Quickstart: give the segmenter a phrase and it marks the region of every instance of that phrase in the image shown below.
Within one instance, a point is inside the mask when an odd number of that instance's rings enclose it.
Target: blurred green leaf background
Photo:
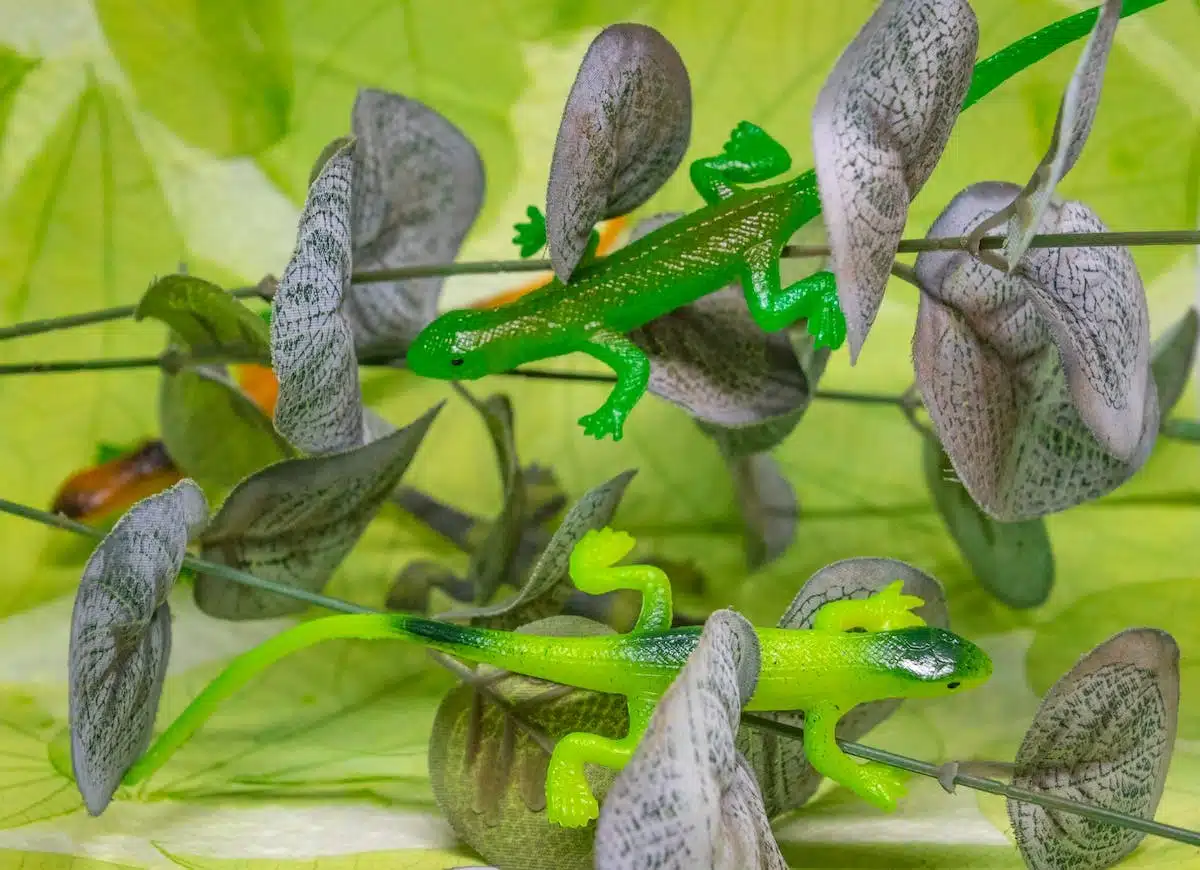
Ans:
[[[286,264],[312,160],[329,140],[346,133],[357,87],[384,87],[425,101],[463,128],[483,154],[489,183],[485,207],[462,258],[513,257],[510,225],[542,201],[559,114],[584,48],[602,25],[628,19],[655,25],[678,47],[691,73],[696,106],[690,159],[716,150],[739,119],[761,124],[790,149],[800,169],[811,164],[809,116],[817,91],[840,51],[875,7],[869,0],[658,0],[418,0],[378,3],[361,0],[0,0],[0,324],[136,302],[153,279],[180,268],[227,286],[249,285]],[[679,410],[650,397],[638,406],[619,445],[585,440],[574,421],[597,404],[603,386],[499,378],[486,387],[511,394],[522,461],[552,466],[572,497],[628,467],[640,468],[615,521],[661,558],[696,561],[708,583],[696,607],[736,606],[757,623],[773,623],[809,574],[833,560],[866,555],[906,559],[946,584],[954,627],[982,643],[996,658],[998,676],[971,696],[906,706],[871,741],[925,759],[1011,758],[1042,692],[1086,651],[1121,628],[1147,624],[1172,631],[1183,651],[1180,736],[1159,820],[1200,827],[1200,455],[1194,446],[1162,439],[1142,472],[1111,496],[1049,519],[1058,581],[1044,606],[1017,613],[995,602],[973,577],[938,518],[923,479],[921,440],[893,407],[818,403],[776,453],[803,505],[797,539],[783,559],[748,577],[731,481],[715,447]],[[362,643],[339,643],[293,657],[234,698],[140,794],[119,799],[100,820],[86,816],[75,793],[64,746],[66,655],[72,593],[91,545],[10,517],[0,518],[0,867],[438,868],[477,863],[438,816],[426,778],[424,748],[438,699],[451,682],[417,651]],[[1197,228],[1200,209],[1200,7],[1192,0],[1170,0],[1119,25],[1095,130],[1061,194],[1086,200],[1114,230]],[[919,781],[896,817],[885,817],[836,788],[776,828],[793,867],[1020,867],[1000,801]],[[64,477],[91,463],[100,442],[126,444],[158,434],[155,371],[0,378],[0,496],[45,508]],[[954,192],[979,179],[1025,181],[1044,151],[1078,43],[1006,84],[960,120],[943,161],[910,213],[909,235],[920,235]],[[442,384],[374,373],[364,379],[366,401],[395,424],[406,424],[443,397],[451,399],[406,480],[470,512],[495,514],[501,492],[487,435],[474,412]],[[395,572],[417,557],[464,569],[466,558],[398,512],[384,510],[335,579],[329,592],[379,606]],[[175,648],[160,721],[168,721],[226,660],[287,623],[221,624],[202,616],[183,589],[175,605]],[[858,367],[835,355],[823,387],[896,394],[910,384],[915,291],[893,285]],[[163,348],[160,324],[120,322],[0,343],[0,362],[153,354]],[[1197,298],[1197,258],[1193,249],[1147,248],[1134,254],[1151,298],[1152,333],[1160,334]],[[1087,4],[1073,0],[976,0],[982,55]],[[1180,844],[1146,840],[1127,866],[1200,867],[1200,857]],[[488,276],[450,281],[448,305],[505,289],[521,278]],[[681,173],[643,211],[696,208],[699,202]],[[1196,416],[1195,379],[1177,412]]]

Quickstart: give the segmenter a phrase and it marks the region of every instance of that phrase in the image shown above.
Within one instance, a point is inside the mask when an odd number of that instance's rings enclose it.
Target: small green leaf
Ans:
[[[140,300],[134,316],[139,320],[149,317],[165,323],[190,349],[208,352],[224,352],[235,356],[258,357],[265,363],[269,358],[269,331],[262,319],[239,301],[212,283],[190,275],[177,274],[166,276],[154,282]]]
[[[626,705],[622,696],[581,691],[481,666],[461,671],[468,684],[452,690],[442,702],[432,728],[428,754],[430,778],[438,804],[458,835],[488,861],[502,867],[526,866],[535,855],[539,866],[564,870],[592,870],[593,828],[566,828],[548,822],[544,811],[546,772],[553,744],[565,734],[581,730],[613,738],[624,736],[628,728]],[[558,616],[521,626],[520,631],[545,635],[611,634],[611,629],[582,618]],[[598,797],[603,797],[615,775],[605,768],[589,767],[588,778]]]
[[[1163,791],[1176,737],[1180,691],[1180,652],[1175,640],[1167,632],[1147,628],[1124,630],[1088,653],[1048,691],[1019,749],[1012,784],[1023,789],[1068,798],[1152,820]],[[1030,870],[1099,870],[1113,866],[1138,846],[1145,834],[1012,799],[1006,804],[1016,841]]]
[[[926,438],[923,448],[923,464],[926,483],[935,505],[953,539],[978,580],[991,593],[1010,607],[1023,608],[1035,607],[1045,602],[1052,588],[1055,575],[1055,561],[1044,519],[1040,518],[1002,524],[984,514],[955,476],[951,462],[934,438]]]
[[[25,77],[39,65],[40,61],[23,56],[7,46],[0,46],[0,148],[2,148],[6,126],[13,100]]]
[[[609,524],[635,471],[630,469],[587,491],[570,509],[516,596],[495,605],[466,609],[442,615],[445,619],[470,618],[473,623],[493,628],[509,628],[560,613],[564,602],[573,590],[566,581],[570,554],[576,544],[589,530],[601,528]]]
[[[604,802],[596,832],[596,870],[640,870],[646,868],[685,870],[689,868],[786,870],[787,865],[772,834],[757,781],[745,757],[735,748],[741,713],[757,685],[761,661],[758,637],[750,623],[734,610],[719,610],[709,617],[694,651],[655,709],[648,728],[630,762],[616,778]]]
[[[164,375],[159,400],[161,437],[172,460],[186,475],[196,480],[214,503],[245,478],[273,463],[295,456],[295,451],[275,429],[271,421],[255,403],[232,382],[221,368],[205,366]]]
[[[129,79],[142,105],[186,142],[222,157],[255,155],[273,144],[287,131],[291,108],[293,84],[291,53],[281,0],[183,0],[96,0],[96,13],[110,48]]]
[[[268,467],[245,479],[232,491],[200,540],[202,557],[309,591],[321,591],[405,472],[439,409],[439,405],[405,428],[353,450],[321,456],[287,460]],[[304,603],[235,584],[219,578],[199,573],[194,588],[196,604],[207,614],[226,620],[259,619],[303,611]]]
[[[526,489],[516,449],[513,427],[513,409],[507,396],[496,394],[478,402],[467,389],[460,388],[460,392],[482,417],[493,445],[498,463],[504,500],[500,515],[489,526],[486,537],[472,552],[467,577],[474,587],[474,600],[478,605],[488,602],[502,584],[517,585],[521,566],[517,558],[526,522]]]
[[[1175,439],[1200,443],[1200,420],[1190,419],[1173,419],[1164,421],[1161,428],[1162,434]]]
[[[768,454],[754,454],[728,462],[745,527],[747,567],[753,572],[780,558],[794,540],[800,509],[794,489],[790,483],[782,474],[777,463]]]
[[[75,600],[71,630],[69,660],[69,720],[71,724],[71,761],[76,783],[91,815],[100,815],[108,805],[125,772],[149,744],[171,647],[171,618],[167,598],[176,581],[188,544],[208,521],[208,507],[198,487],[187,479],[134,505],[99,544],[86,565]]]
[[[1191,376],[1197,348],[1200,319],[1196,308],[1192,307],[1173,325],[1153,342],[1151,348],[1151,372],[1157,388],[1160,414],[1164,422],[1181,397]]]

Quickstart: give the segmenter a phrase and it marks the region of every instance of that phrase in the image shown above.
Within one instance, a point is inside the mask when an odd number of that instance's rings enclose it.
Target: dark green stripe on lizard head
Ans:
[[[985,682],[992,674],[992,663],[987,654],[972,642],[941,628],[922,626],[870,634],[867,638],[871,657],[876,667],[872,678],[880,682],[880,697],[936,697],[967,689]]]

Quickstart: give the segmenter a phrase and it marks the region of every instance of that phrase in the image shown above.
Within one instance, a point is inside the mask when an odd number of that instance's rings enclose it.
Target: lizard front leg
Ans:
[[[903,581],[898,580],[864,599],[831,601],[820,607],[814,616],[812,628],[816,630],[839,632],[854,631],[882,631],[921,626],[927,624],[921,617],[912,612],[914,608],[922,606],[925,602],[920,597],[903,594]]]
[[[617,740],[589,733],[578,732],[565,735],[555,746],[547,769],[546,792],[546,810],[548,820],[564,827],[582,827],[599,816],[599,805],[585,776],[585,765],[590,763],[618,771],[624,768],[634,753],[649,723],[655,704],[653,699],[630,697],[628,701],[629,729],[626,736]]]
[[[614,441],[622,440],[624,419],[647,390],[650,374],[650,363],[644,352],[626,336],[612,330],[601,328],[590,335],[587,343],[577,349],[608,365],[617,374],[617,381],[604,404],[595,412],[578,419],[586,434],[599,439],[611,434]]]
[[[744,121],[734,128],[720,155],[698,159],[691,164],[689,172],[694,188],[708,204],[713,205],[733,195],[737,183],[757,183],[777,176],[787,171],[791,165],[791,158],[786,149],[757,125]]]
[[[805,709],[803,746],[806,758],[819,773],[845,786],[859,796],[885,811],[894,811],[898,800],[906,792],[903,772],[876,762],[859,764],[843,752],[836,743],[836,724],[845,711],[831,701]]]
[[[781,246],[774,242],[765,242],[748,250],[742,278],[743,290],[750,313],[760,327],[769,332],[781,330],[801,319],[806,319],[809,333],[816,339],[815,346],[836,349],[845,341],[847,324],[838,304],[835,277],[830,271],[820,271],[782,289],[779,265]]]
[[[641,592],[642,602],[640,614],[630,634],[664,631],[671,627],[673,616],[672,594],[669,579],[661,569],[648,565],[612,566],[632,551],[636,541],[629,534],[606,527],[598,530],[591,530],[575,545],[570,557],[569,572],[574,585],[583,592],[598,595],[620,589],[632,589]]]

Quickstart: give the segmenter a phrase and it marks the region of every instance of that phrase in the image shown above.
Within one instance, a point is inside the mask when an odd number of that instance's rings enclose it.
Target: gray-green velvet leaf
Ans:
[[[978,23],[967,0],[883,0],[838,60],[818,96],[812,119],[814,162],[841,310],[845,314],[850,361],[855,362],[879,309],[906,221],[909,206],[939,161],[965,97],[972,74],[978,40]]]
[[[271,359],[279,385],[274,425],[296,448],[314,455],[349,450],[365,443],[362,398],[353,333],[341,309],[349,286],[352,266],[351,239],[351,191],[356,143],[351,142],[330,157],[311,186],[299,224],[296,249],[281,278],[273,301],[271,323]]]
[[[1086,43],[1061,102],[1049,149],[1024,189],[1014,202],[1015,211],[1007,225],[1003,256],[1011,271],[1015,270],[1050,206],[1056,187],[1078,160],[1091,130],[1099,103],[1106,64],[1121,14],[1122,0],[1105,0],[1094,28]]]
[[[484,167],[475,147],[464,133],[439,113],[415,99],[381,90],[361,89],[352,110],[352,128],[359,144],[354,154],[353,220],[353,256],[355,272],[452,262],[482,207],[485,185]],[[444,277],[425,278],[357,284],[348,289],[342,309],[360,353],[388,347],[400,355],[415,336],[436,314]]]
[[[732,610],[718,610],[707,620],[698,645],[657,706],[634,755],[609,790],[602,807],[596,833],[596,870],[665,870],[769,868],[784,870],[787,866],[774,839],[754,775],[735,745],[741,713],[757,685],[760,662],[759,640],[748,620]]]
[[[125,773],[149,745],[171,647],[171,620],[167,598],[177,578],[188,545],[208,520],[208,508],[201,490],[187,478],[164,491],[134,504],[99,544],[85,566],[73,608],[68,665],[68,698],[71,762],[75,780],[89,813],[95,817],[105,810]]]
[[[1114,490],[1141,466],[1154,444],[1159,418],[1156,390],[1150,373],[1149,330],[1145,292],[1128,249],[1115,247],[1029,250],[1017,271],[1009,276],[964,252],[922,252],[915,269],[922,286],[913,351],[917,383],[934,428],[965,487],[986,514],[1003,522],[1031,519],[1076,505]],[[929,236],[955,236],[1006,206],[1018,192],[1014,184],[984,182],[968,187],[955,197],[930,229]],[[1106,228],[1084,204],[1068,202],[1050,206],[1041,230],[1048,232],[1099,232]]]
[[[1012,784],[1018,787],[1152,819],[1162,794],[1176,735],[1180,686],[1179,647],[1170,635],[1157,629],[1137,628],[1123,631],[1088,653],[1048,691],[1018,751]],[[1009,799],[1008,813],[1021,854],[1030,870],[1096,870],[1113,866],[1137,847],[1145,834]]]
[[[670,178],[682,160],[690,141],[692,104],[690,79],[679,53],[660,32],[643,24],[621,23],[608,26],[594,38],[583,59],[564,108],[551,163],[547,192],[546,227],[550,259],[558,279],[566,283],[581,259],[593,227],[600,220],[625,214],[643,204]]]
[[[231,492],[200,540],[202,557],[278,582],[315,592],[323,588],[402,477],[437,414],[439,405],[408,426],[373,442],[344,452],[283,461],[268,467],[246,479]],[[241,586],[211,575],[198,574],[194,588],[196,604],[208,615],[230,620],[259,619],[299,612],[307,605],[277,594]]]
[[[728,462],[744,526],[746,562],[751,571],[760,569],[782,556],[794,540],[800,513],[800,509],[795,490],[783,474],[777,462],[767,454],[759,453],[733,459]]]

